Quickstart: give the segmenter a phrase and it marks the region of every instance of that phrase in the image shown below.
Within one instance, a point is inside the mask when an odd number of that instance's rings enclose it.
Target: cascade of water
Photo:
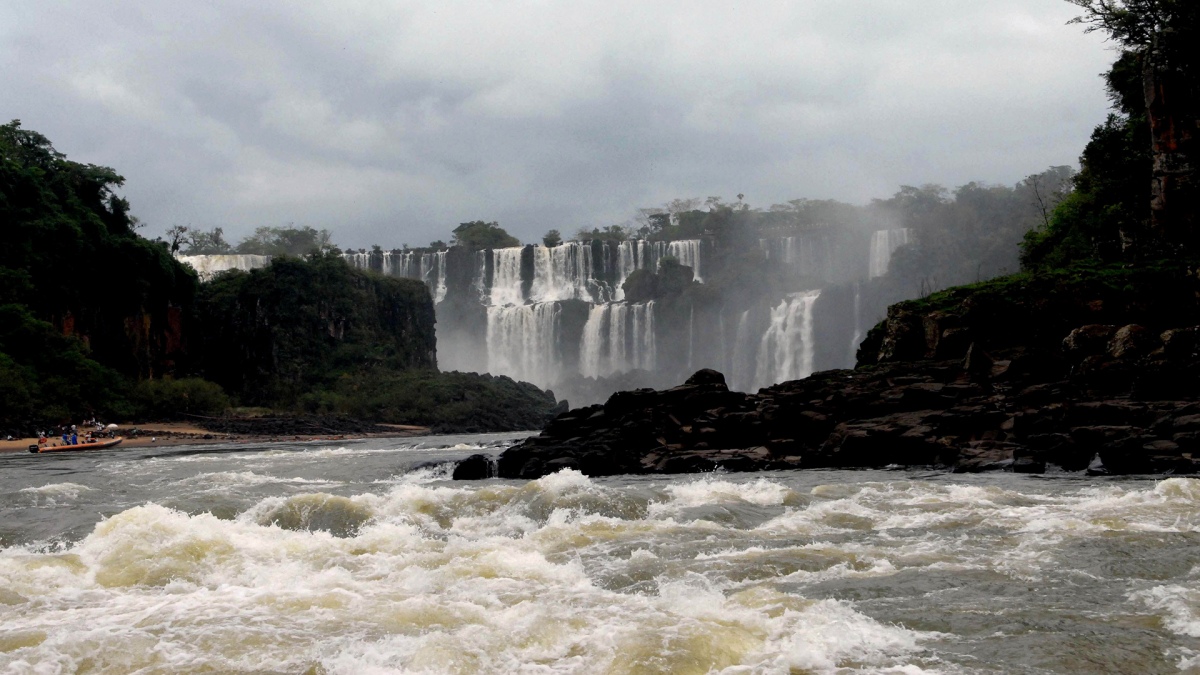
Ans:
[[[439,251],[434,254],[436,263],[436,280],[434,292],[434,299],[435,303],[440,303],[445,299],[447,292],[447,251]]]
[[[654,318],[654,300],[647,303],[629,306],[632,317],[632,358],[630,362],[630,369],[654,370],[657,361]]]
[[[696,281],[703,282],[701,266],[700,245],[700,240],[682,240],[670,242],[667,248],[667,255],[671,255],[677,258],[681,264],[692,268],[694,273],[694,278]]]
[[[473,281],[473,288],[477,293],[481,304],[487,305],[490,299],[487,275],[487,266],[489,259],[487,251],[481,250],[475,253],[476,260],[475,273]]]
[[[558,246],[552,247],[537,246],[533,248],[534,258],[534,277],[530,291],[531,301],[538,302],[578,299],[590,302],[594,300],[592,291],[594,274],[592,260],[592,249],[590,245],[584,245],[577,242],[564,242]]]
[[[493,306],[512,305],[520,305],[525,301],[520,275],[522,247],[512,247],[492,250],[493,270],[489,304]]]
[[[792,236],[770,239],[759,239],[759,245],[768,260],[774,260],[781,264],[796,268],[803,274],[827,280],[831,273],[833,254],[831,241],[827,233],[819,231],[811,231]]]
[[[632,272],[639,268],[639,261],[644,258],[643,250],[647,242],[640,240],[629,240],[617,242],[616,269],[614,295],[615,300],[622,300],[624,296],[623,283]]]
[[[425,282],[430,288],[435,303],[440,303],[446,296],[446,251],[432,252],[402,251],[388,251],[381,254],[360,252],[343,254],[343,259],[351,266],[359,269],[372,270],[372,259],[379,259],[379,272],[386,276],[416,279]]]
[[[813,307],[820,291],[807,291],[789,295],[771,310],[769,327],[761,338],[756,362],[755,383],[756,388],[766,387],[774,383],[806,377],[812,373],[814,353],[813,326]]]
[[[637,269],[649,269],[657,272],[659,260],[667,254],[678,258],[681,264],[692,267],[696,281],[702,281],[701,270],[700,240],[683,240],[670,242],[639,240],[625,240],[617,243],[615,285],[613,292],[614,300],[622,300],[624,296],[622,285],[629,275]]]
[[[754,346],[750,328],[750,316],[751,312],[748,308],[740,314],[735,334],[734,349],[731,358],[729,387],[739,391],[749,391],[753,385],[754,371]]]
[[[719,353],[722,357],[727,354],[727,345],[726,326],[724,317],[724,313],[723,311],[718,314],[719,349]]]
[[[694,356],[694,304],[689,309],[688,336],[688,353],[687,366],[689,373],[693,370]]]
[[[608,365],[603,363],[609,316],[609,305],[593,305],[589,310],[589,314],[582,333],[579,360],[580,374],[585,377],[599,377],[609,374],[601,369]]]
[[[910,231],[907,227],[895,229],[881,230],[874,232],[870,243],[869,266],[869,278],[875,278],[885,275],[888,271],[892,254],[898,248],[909,243]]]
[[[857,357],[857,350],[863,336],[863,332],[861,310],[861,282],[855,282],[854,289],[854,331],[851,339],[849,351],[848,366],[853,368],[856,363]]]
[[[631,304],[619,303],[596,305],[591,308],[582,335],[580,349],[580,374],[586,377],[603,377],[635,369],[651,370],[655,367],[656,355],[653,302],[642,304]]]
[[[247,271],[264,267],[270,262],[271,256],[240,254],[211,254],[213,255],[176,256],[176,259],[183,263],[190,265],[197,273],[201,280],[211,279],[217,273],[233,269]]]
[[[362,252],[355,252],[353,253],[344,253],[343,257],[350,266],[357,269],[368,270],[370,269],[370,254]]]
[[[486,339],[488,362],[488,372],[495,375],[506,375],[520,381],[531,382],[541,387],[548,387],[558,382],[561,375],[561,359],[557,345],[560,309],[559,303],[542,303],[533,305],[495,306],[487,308],[487,324]]]

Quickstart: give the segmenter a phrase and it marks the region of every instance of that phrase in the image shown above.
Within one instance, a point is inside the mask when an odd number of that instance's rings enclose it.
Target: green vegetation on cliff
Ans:
[[[1080,159],[1083,168],[1074,181],[1074,191],[1059,205],[1046,225],[1026,237],[1022,261],[1027,269],[1047,269],[1082,261],[1139,261],[1167,257],[1192,257],[1200,255],[1200,231],[1196,213],[1200,190],[1196,181],[1197,127],[1200,116],[1200,52],[1195,46],[1200,40],[1200,3],[1190,0],[1068,0],[1085,10],[1076,22],[1106,33],[1122,51],[1105,78],[1113,113],[1096,128]]]
[[[526,382],[517,382],[507,377],[473,373],[451,372],[442,373],[429,369],[395,372],[366,371],[342,376],[328,389],[315,390],[301,397],[300,406],[306,412],[324,414],[331,413],[398,424],[429,426],[436,431],[457,432],[515,431],[541,428],[552,415],[562,411],[552,394]]]
[[[1076,22],[1107,33],[1123,50],[1105,77],[1113,112],[1094,131],[1081,156],[1081,171],[1072,178],[1072,188],[1047,215],[1041,226],[1025,234],[1022,250],[1023,273],[952,289],[890,307],[887,320],[873,328],[858,353],[860,366],[895,360],[960,357],[972,342],[988,349],[1018,349],[1058,354],[1065,334],[1082,325],[1139,326],[1138,330],[1161,330],[1200,323],[1200,231],[1197,226],[1196,131],[1200,123],[1200,52],[1194,48],[1200,33],[1200,4],[1187,0],[1069,0],[1085,10]]]
[[[203,285],[197,300],[197,318],[203,338],[201,370],[206,377],[237,393],[244,404],[291,407],[307,392],[330,385],[343,375],[435,367],[434,315],[428,288],[420,281],[385,277],[352,269],[336,254],[315,254],[305,259],[279,258],[262,270],[228,272]]]
[[[137,236],[137,220],[129,215],[129,204],[113,192],[124,180],[110,168],[73,162],[55,150],[47,138],[14,122],[0,126],[0,372],[0,425],[52,421],[88,413],[127,415],[137,413],[130,399],[132,381],[169,375],[185,357],[184,322],[198,284],[193,271],[177,263],[162,245]]]
[[[185,415],[219,415],[235,404],[256,404],[287,412],[322,411],[354,415],[375,421],[433,424],[442,429],[492,430],[539,427],[556,403],[550,393],[504,378],[436,372],[433,305],[427,287],[419,281],[388,278],[352,270],[334,251],[328,231],[304,227],[263,227],[237,245],[236,252],[280,255],[264,270],[225,273],[205,285],[170,253],[230,253],[236,250],[225,241],[223,229],[171,228],[166,242],[141,238],[127,202],[113,193],[124,181],[113,169],[69,161],[45,137],[14,122],[0,126],[0,429],[22,432],[95,415],[111,420],[162,419]],[[467,223],[455,235],[477,243],[506,243],[513,239],[493,223]]]

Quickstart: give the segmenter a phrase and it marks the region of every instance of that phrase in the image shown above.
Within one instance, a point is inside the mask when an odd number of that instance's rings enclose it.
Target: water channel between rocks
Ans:
[[[811,471],[590,479],[569,470],[534,481],[451,482],[446,471],[417,465],[499,450],[521,434],[241,447],[214,446],[105,452],[70,456],[0,455],[0,672],[537,673],[1169,673],[1200,671],[1200,481],[1186,478],[1086,478],[1076,475],[954,475],[937,472]]]

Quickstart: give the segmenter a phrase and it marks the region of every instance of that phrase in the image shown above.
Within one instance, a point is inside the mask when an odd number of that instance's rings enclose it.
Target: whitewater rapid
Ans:
[[[436,462],[481,451],[496,452],[513,435],[278,446],[246,451],[218,447],[69,457],[0,456],[0,671],[18,673],[835,673],[1184,672],[1200,667],[1200,480],[1105,480],[1007,475],[963,476],[893,472],[810,472],[590,479],[570,470],[534,481],[452,482]]]

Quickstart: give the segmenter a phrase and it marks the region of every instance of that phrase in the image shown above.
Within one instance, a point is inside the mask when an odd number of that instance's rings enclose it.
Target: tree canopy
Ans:
[[[318,230],[309,226],[297,227],[286,227],[260,227],[251,235],[240,242],[236,248],[236,253],[278,256],[286,255],[301,256],[317,253],[324,253],[334,250],[330,230]]]
[[[1113,110],[1106,120],[1096,127],[1080,158],[1081,170],[1074,179],[1074,188],[1042,226],[1025,237],[1022,264],[1029,269],[1051,268],[1085,260],[1102,261],[1136,260],[1167,255],[1200,253],[1195,210],[1198,196],[1195,176],[1198,109],[1197,64],[1200,53],[1195,47],[1200,27],[1200,4],[1190,0],[1067,0],[1085,11],[1072,22],[1087,25],[1087,31],[1102,30],[1123,50],[1104,78]]]
[[[491,248],[503,248],[519,246],[520,241],[508,233],[495,222],[487,222],[479,220],[462,223],[453,230],[453,245],[465,247],[472,250],[477,250]]]

